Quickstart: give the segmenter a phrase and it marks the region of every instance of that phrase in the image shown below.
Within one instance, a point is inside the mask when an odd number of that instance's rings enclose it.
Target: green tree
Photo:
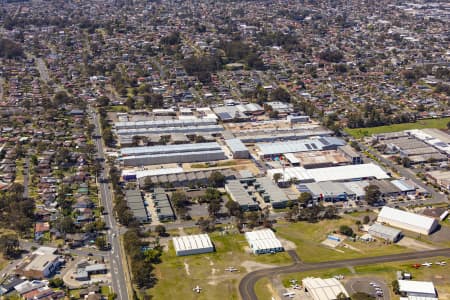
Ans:
[[[99,250],[105,250],[107,245],[107,242],[105,237],[103,236],[98,236],[95,241],[95,244]]]
[[[230,215],[232,216],[239,217],[242,215],[242,211],[241,211],[239,203],[230,199],[230,201],[229,199],[225,205],[228,210]]]
[[[304,207],[306,207],[313,198],[311,194],[307,192],[303,192],[299,195],[298,200],[299,204]]]
[[[339,231],[342,235],[343,234],[347,236],[352,236],[353,234],[353,229],[350,227],[346,225],[342,225],[339,227]]]
[[[20,248],[18,236],[15,234],[5,234],[1,236],[0,237],[0,251],[3,255],[4,257],[9,258],[16,258],[19,253],[19,246]]]
[[[277,88],[271,92],[270,97],[272,101],[287,102],[287,103],[291,102],[291,97],[288,91],[281,87],[279,87]]]
[[[148,177],[145,177],[144,182],[143,189],[148,192],[150,192],[154,187],[154,182],[153,184],[152,180],[150,176],[146,176]]]
[[[209,185],[210,185],[213,187],[223,187],[225,183],[225,177],[221,172],[217,171],[213,171],[209,177],[208,180]]]
[[[50,287],[55,288],[60,288],[64,287],[64,281],[60,278],[56,278],[58,277],[50,279],[49,284]]]
[[[279,183],[277,182],[282,178],[282,174],[280,173],[275,173],[273,176],[273,181],[274,179],[275,183]]]
[[[365,196],[366,200],[369,205],[372,205],[380,200],[381,194],[379,187],[376,185],[371,184],[365,187]]]
[[[397,296],[400,292],[400,289],[398,280],[394,280],[393,282],[392,280],[392,285],[393,291]]]
[[[159,236],[164,236],[166,234],[166,230],[165,226],[161,225],[157,225],[154,230],[157,234],[158,233]]]
[[[370,221],[370,217],[367,215],[366,214],[363,218],[363,224],[368,224]]]

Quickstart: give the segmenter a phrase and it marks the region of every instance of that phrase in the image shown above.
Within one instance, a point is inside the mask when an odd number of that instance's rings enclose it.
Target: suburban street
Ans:
[[[435,250],[405,253],[400,254],[361,258],[345,260],[330,261],[311,264],[295,261],[292,265],[259,270],[247,274],[241,281],[239,285],[239,290],[242,300],[256,300],[258,299],[255,292],[254,287],[258,280],[264,277],[270,277],[275,275],[292,273],[315,270],[350,267],[380,263],[383,263],[425,258],[439,256],[445,256],[450,257],[450,248],[449,248]]]
[[[120,246],[119,231],[119,227],[113,215],[113,201],[112,192],[108,183],[101,181],[97,184],[99,184],[100,197],[106,212],[104,220],[108,229],[108,241],[111,245],[111,249],[109,259],[111,268],[112,284],[113,291],[115,292],[120,300],[129,298],[130,293],[128,291],[122,263],[123,260]],[[95,141],[102,168],[100,178],[106,178],[108,174],[107,166],[105,162],[105,157],[103,147],[103,140],[100,138],[96,138]],[[90,108],[90,113],[92,117],[95,128],[94,134],[97,136],[101,136],[100,124],[98,115]]]

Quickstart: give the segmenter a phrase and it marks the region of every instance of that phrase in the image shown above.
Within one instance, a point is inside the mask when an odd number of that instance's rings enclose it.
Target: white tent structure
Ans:
[[[438,222],[433,218],[392,208],[384,206],[381,210],[378,216],[377,221],[380,223],[385,223],[398,228],[411,231],[422,234],[428,235],[438,228]]]
[[[197,235],[193,235],[177,237],[173,237],[173,242],[176,253],[177,256],[181,256],[197,254],[208,253],[214,251],[214,247],[208,235],[206,234],[201,234]]]
[[[314,300],[335,300],[340,293],[344,294],[347,298],[349,295],[342,284],[337,279],[333,278],[324,279],[320,278],[307,277],[302,280],[302,283],[305,289]]]
[[[280,241],[276,237],[273,231],[269,229],[264,229],[262,230],[258,230],[250,232],[246,232],[245,235],[247,241],[254,254],[260,254],[280,252],[285,251]]]

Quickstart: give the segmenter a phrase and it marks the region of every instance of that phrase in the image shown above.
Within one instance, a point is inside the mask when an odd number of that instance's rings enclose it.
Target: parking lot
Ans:
[[[346,289],[350,295],[360,292],[368,294],[374,297],[379,300],[389,300],[390,298],[389,290],[387,285],[384,281],[377,278],[371,277],[357,277],[349,279],[344,285]],[[380,291],[377,296],[377,290]]]

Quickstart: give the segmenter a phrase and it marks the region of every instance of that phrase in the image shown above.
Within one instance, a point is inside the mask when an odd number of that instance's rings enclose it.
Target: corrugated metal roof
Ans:
[[[436,219],[425,216],[396,209],[390,207],[384,206],[381,210],[378,217],[384,220],[391,220],[400,222],[404,224],[408,224],[415,227],[419,227],[428,230],[433,226],[436,221]]]
[[[398,280],[399,286],[399,290],[402,292],[408,293],[429,294],[436,295],[435,288],[433,282],[420,281],[406,280]]]
[[[203,249],[212,248],[213,246],[211,241],[208,235],[206,234],[201,234],[197,235],[191,235],[178,237],[174,237],[173,240],[174,247],[177,252],[180,251],[192,250],[199,249]]]
[[[302,280],[303,285],[308,291],[314,300],[325,300],[336,299],[338,294],[342,293],[348,297],[349,296],[347,292],[343,286],[338,280],[334,278],[330,278],[326,279],[318,278],[307,277]]]
[[[211,142],[209,143],[182,144],[176,145],[162,145],[143,147],[132,147],[122,148],[121,151],[122,156],[135,155],[145,155],[161,153],[166,154],[168,153],[187,152],[205,151],[212,150],[219,150],[221,149],[220,145],[216,142]]]

